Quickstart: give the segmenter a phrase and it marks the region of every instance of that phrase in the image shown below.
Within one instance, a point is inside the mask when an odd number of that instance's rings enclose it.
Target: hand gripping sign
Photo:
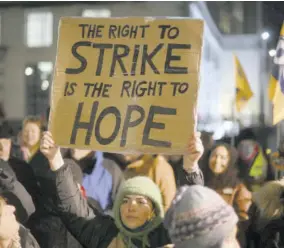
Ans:
[[[67,17],[60,20],[57,54],[52,91],[49,127],[57,144],[63,147],[100,150],[112,152],[166,153],[181,154],[185,153],[189,138],[195,128],[195,113],[199,83],[199,72],[203,34],[203,24],[202,20],[182,19],[127,18],[71,18]]]

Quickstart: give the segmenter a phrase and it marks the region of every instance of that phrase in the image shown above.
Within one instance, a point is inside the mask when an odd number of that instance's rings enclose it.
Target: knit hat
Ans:
[[[138,176],[127,180],[123,182],[117,195],[114,204],[114,215],[115,223],[117,227],[120,231],[120,235],[124,241],[128,243],[129,247],[131,247],[131,238],[137,239],[142,241],[144,247],[148,242],[148,234],[160,225],[164,216],[164,212],[163,208],[161,192],[157,185],[149,178],[147,177]],[[122,222],[120,214],[120,207],[122,203],[125,196],[134,195],[144,196],[148,198],[152,201],[155,213],[155,215],[151,221],[144,226],[141,230],[133,232],[127,228],[125,226]]]
[[[174,200],[173,201],[171,206],[166,215],[164,226],[168,229],[170,237],[176,248],[181,248],[196,247],[200,248],[217,247],[221,247],[223,242],[231,233],[238,222],[238,218],[233,208],[229,205],[214,191],[206,187],[198,185],[192,186],[185,186],[179,189]]]

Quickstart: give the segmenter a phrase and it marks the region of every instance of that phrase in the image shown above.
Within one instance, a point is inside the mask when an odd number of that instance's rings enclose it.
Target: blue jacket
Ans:
[[[96,200],[104,211],[111,209],[113,205],[114,200],[120,185],[123,180],[123,175],[121,170],[119,166],[112,160],[105,158],[104,157],[102,152],[96,152],[94,156],[95,165],[93,171],[89,174],[84,174],[83,183],[81,184],[85,187],[87,197],[90,197]]]

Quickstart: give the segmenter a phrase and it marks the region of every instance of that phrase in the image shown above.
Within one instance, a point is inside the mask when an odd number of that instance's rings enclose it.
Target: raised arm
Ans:
[[[54,174],[54,180],[51,184],[50,187],[51,192],[54,192],[52,196],[57,210],[60,214],[62,219],[67,227],[82,245],[89,247],[101,247],[102,244],[113,238],[113,235],[117,234],[116,228],[111,218],[105,216],[95,215],[91,207],[89,207],[86,199],[82,195],[77,185],[74,181],[72,173],[67,164],[64,164],[64,161],[61,155],[60,149],[55,145],[50,133],[46,131],[42,139],[40,151],[45,155],[49,162],[50,168]]]
[[[188,148],[188,154],[184,156],[183,161],[184,161],[183,168],[183,169],[179,171],[179,175],[178,175],[180,183],[180,185],[178,186],[189,185],[204,185],[204,179],[203,174],[199,167],[198,162],[202,155],[204,151],[204,148],[202,142],[200,138],[201,134],[197,132],[190,138]]]

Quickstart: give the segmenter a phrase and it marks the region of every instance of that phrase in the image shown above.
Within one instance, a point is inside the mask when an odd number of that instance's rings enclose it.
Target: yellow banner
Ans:
[[[273,65],[270,82],[270,91],[272,92],[273,114],[273,124],[275,125],[277,124],[284,119],[284,107],[283,109],[284,103],[284,25],[283,23],[280,33],[280,35],[276,50],[276,54],[273,60]]]
[[[281,90],[280,84],[278,82],[276,87],[275,94],[275,95],[273,99],[273,125],[275,125],[282,121],[284,118],[284,94]],[[284,71],[281,73],[283,73],[282,78],[284,78]]]
[[[170,153],[177,154],[186,153],[189,139],[196,126],[196,106],[199,83],[199,74],[203,33],[203,21],[187,19],[158,19],[150,18],[62,18],[60,22],[56,64],[53,82],[49,128],[53,135],[56,143],[63,147],[90,149],[114,152]]]

